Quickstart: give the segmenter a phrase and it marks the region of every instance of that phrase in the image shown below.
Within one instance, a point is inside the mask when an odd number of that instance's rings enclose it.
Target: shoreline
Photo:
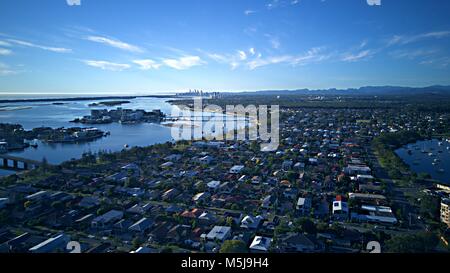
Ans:
[[[142,95],[138,96],[106,96],[88,97],[82,96],[84,97],[79,97],[57,98],[41,98],[19,99],[0,99],[0,103],[9,103],[32,102],[46,102],[69,101],[77,101],[98,100],[121,99],[125,99],[148,98],[177,98],[176,95]]]

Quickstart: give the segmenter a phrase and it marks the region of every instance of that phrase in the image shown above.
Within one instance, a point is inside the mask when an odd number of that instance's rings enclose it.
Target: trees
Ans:
[[[387,251],[393,253],[419,253],[432,252],[438,243],[439,241],[438,237],[436,234],[429,232],[423,232],[421,233],[413,234],[394,237],[386,242]]]
[[[239,240],[228,240],[224,242],[220,250],[220,253],[247,253],[248,251],[247,247],[244,242],[243,242]]]
[[[315,223],[308,218],[300,218],[296,223],[296,225],[299,230],[299,231],[308,233],[309,234],[315,234],[317,233],[317,229]]]
[[[421,198],[420,203],[420,214],[422,217],[437,221],[439,221],[440,209],[440,199],[437,197],[426,195]]]

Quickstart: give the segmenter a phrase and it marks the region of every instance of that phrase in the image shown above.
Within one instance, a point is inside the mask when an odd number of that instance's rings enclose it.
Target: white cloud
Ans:
[[[103,70],[116,71],[122,71],[131,67],[129,66],[131,65],[127,64],[115,63],[106,61],[90,60],[84,60],[83,62],[87,65],[94,67],[99,68]]]
[[[40,45],[25,41],[21,40],[12,39],[8,39],[9,42],[22,46],[36,48],[48,51],[59,53],[68,53],[73,51],[71,49],[56,47],[52,47]]]
[[[250,47],[249,52],[251,55],[255,55],[256,53],[256,52],[254,48],[251,48]]]
[[[440,39],[445,38],[450,36],[450,31],[435,31],[437,32],[432,32],[424,33],[416,35],[395,35],[388,40],[387,42],[388,46],[397,45],[402,45],[411,43],[416,42],[427,39]]]
[[[269,34],[265,34],[266,37],[269,38],[269,41],[272,47],[272,48],[276,49],[280,49],[279,48],[281,45],[279,38],[275,36]]]
[[[309,50],[303,54],[297,55],[291,55],[271,56],[266,58],[262,58],[260,54],[256,58],[252,60],[247,63],[248,68],[252,70],[264,66],[274,64],[286,63],[294,66],[299,65],[304,65],[312,63],[317,63],[329,59],[330,55],[323,54],[323,47],[314,47]]]
[[[185,56],[177,59],[164,59],[163,62],[165,65],[178,70],[184,70],[194,66],[197,66],[205,63],[197,56]]]
[[[12,51],[8,49],[0,48],[0,55],[8,55],[12,54]]]
[[[20,72],[13,70],[9,67],[9,66],[5,64],[0,62],[0,76],[3,76],[14,75]]]
[[[241,60],[245,60],[247,59],[247,55],[244,51],[240,50],[238,50],[239,58]]]
[[[371,50],[364,50],[354,53],[347,53],[342,56],[341,60],[347,62],[354,62],[367,59],[373,56],[374,54],[375,53]]]
[[[136,46],[117,40],[105,37],[97,36],[89,36],[85,39],[94,42],[105,44],[115,48],[121,49],[126,51],[135,52],[142,52],[144,51],[140,48]]]
[[[245,9],[244,14],[248,16],[249,15],[256,13],[256,11],[252,10],[246,10]]]
[[[153,60],[149,59],[145,59],[141,60],[135,60],[132,62],[140,66],[140,69],[143,70],[157,69],[163,64],[160,64]]]
[[[11,45],[11,44],[5,41],[0,41],[0,46],[6,47],[10,47]]]
[[[437,50],[433,49],[417,49],[415,50],[399,50],[391,52],[390,53],[391,56],[398,59],[414,59],[422,57],[425,57],[433,55],[438,52]]]

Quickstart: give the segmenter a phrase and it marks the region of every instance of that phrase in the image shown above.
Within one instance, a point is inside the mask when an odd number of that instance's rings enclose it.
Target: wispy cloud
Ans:
[[[281,43],[278,37],[270,34],[265,34],[265,36],[269,39],[270,45],[271,43],[272,48],[277,49],[279,49],[281,45]]]
[[[0,62],[0,76],[5,76],[18,74],[20,72],[15,70],[14,70],[9,67],[9,66],[5,64]]]
[[[12,51],[8,49],[0,48],[0,55],[3,55],[4,56],[12,54]]]
[[[156,62],[156,61],[149,59],[144,59],[142,60],[135,60],[132,62],[138,65],[139,65],[141,70],[145,70],[156,69],[160,68],[162,64]]]
[[[367,49],[368,50],[364,50],[353,53],[346,53],[342,56],[341,60],[345,62],[354,62],[358,61],[365,60],[372,57],[374,55],[374,51]]]
[[[27,41],[14,39],[8,39],[8,42],[22,46],[27,47],[36,48],[48,51],[59,53],[68,53],[72,52],[72,49],[57,47],[44,46],[42,45],[32,43]]]
[[[420,41],[422,40],[431,39],[440,39],[445,38],[450,36],[450,31],[437,31],[433,32],[429,32],[415,35],[395,35],[388,40],[387,43],[388,46],[397,45],[402,45]]]
[[[414,50],[397,50],[389,53],[389,55],[397,59],[414,59],[423,57],[427,57],[435,54],[439,52],[435,49],[416,49]]]
[[[5,41],[1,41],[0,39],[0,46],[7,47],[13,46],[11,44]]]
[[[122,71],[131,67],[129,64],[115,63],[107,61],[91,60],[86,60],[82,61],[87,65],[90,66],[102,69],[102,70],[117,71]]]
[[[271,56],[263,58],[261,55],[247,63],[248,68],[252,70],[256,68],[273,64],[277,64],[284,63],[292,65],[292,66],[303,65],[324,61],[330,58],[330,54],[324,54],[324,47],[314,47],[302,54],[296,55],[291,55]]]
[[[243,50],[237,50],[236,53],[230,54],[224,54],[212,53],[201,51],[204,54],[209,58],[216,62],[229,65],[232,70],[233,70],[242,65],[249,57],[254,55],[256,54],[256,50],[254,48],[250,48],[248,52],[250,53],[248,54]]]
[[[166,66],[179,70],[184,70],[192,67],[201,65],[205,63],[199,56],[186,56],[176,59],[164,59],[163,62]]]
[[[247,55],[244,51],[240,50],[238,50],[239,58],[241,60],[245,60],[247,59]]]
[[[137,46],[129,44],[122,41],[105,37],[99,36],[90,36],[86,37],[86,40],[103,44],[116,48],[127,51],[138,53],[143,52],[143,50]]]
[[[252,10],[246,10],[245,9],[244,14],[248,16],[249,15],[256,13],[256,11]]]

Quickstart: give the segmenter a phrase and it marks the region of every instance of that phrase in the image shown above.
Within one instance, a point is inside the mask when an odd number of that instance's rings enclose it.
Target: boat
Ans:
[[[130,145],[126,144],[125,143],[124,148],[129,148],[129,146]]]
[[[444,169],[440,169],[436,171],[439,173],[444,173],[446,171]]]
[[[432,157],[430,156],[434,156],[435,155],[431,152],[429,152],[428,155],[428,156]]]

